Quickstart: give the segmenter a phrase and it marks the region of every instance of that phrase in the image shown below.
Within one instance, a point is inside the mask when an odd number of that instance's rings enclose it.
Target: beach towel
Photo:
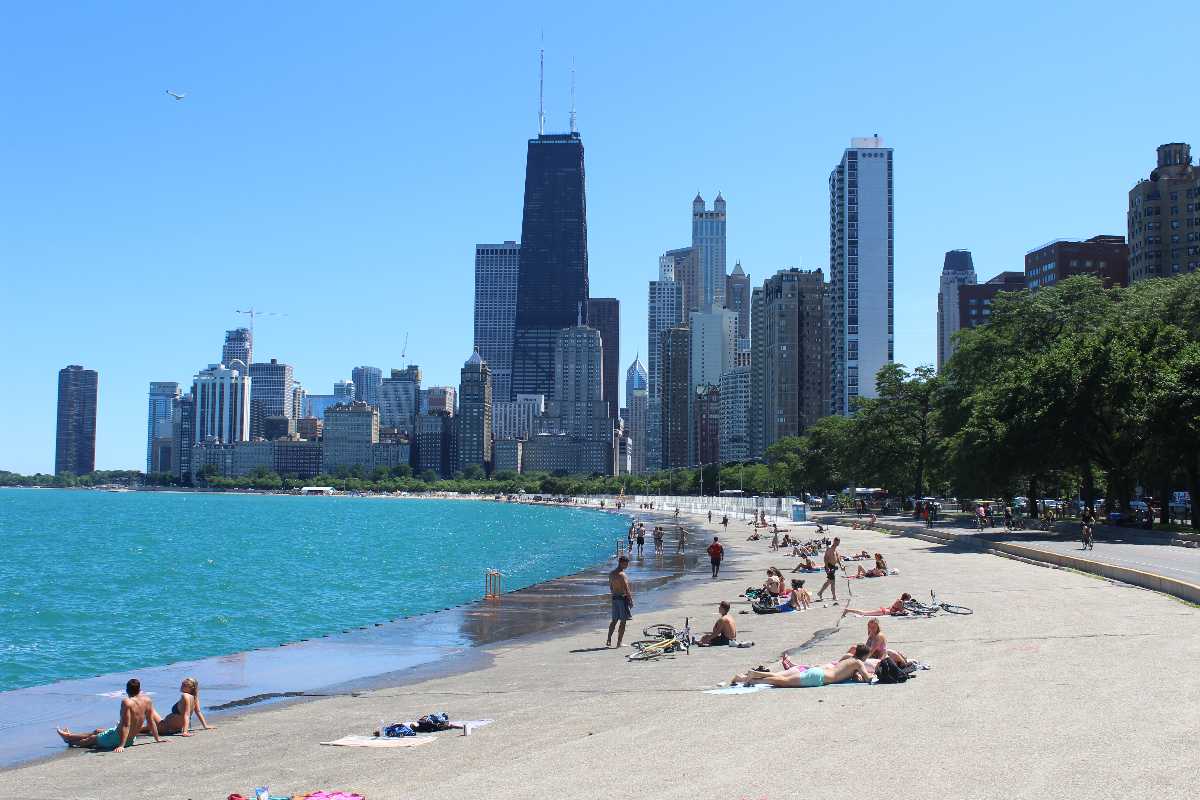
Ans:
[[[349,735],[333,741],[321,742],[322,745],[353,747],[380,748],[414,747],[430,743],[436,740],[433,736],[423,736],[399,738],[385,738],[357,735]]]
[[[756,684],[751,686],[736,685],[704,690],[705,694],[731,695],[756,693],[763,690],[775,688],[765,684]]]
[[[465,726],[469,725],[472,729],[480,728],[491,724],[495,721],[491,719],[483,719],[479,720],[454,720],[450,723],[455,726]]]
[[[317,791],[306,794],[294,796],[294,800],[367,800],[364,796],[357,793],[338,791],[331,792],[325,791]]]

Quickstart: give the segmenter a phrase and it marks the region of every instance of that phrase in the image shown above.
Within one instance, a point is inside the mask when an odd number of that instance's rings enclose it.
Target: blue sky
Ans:
[[[934,361],[937,275],[945,249],[970,248],[981,278],[1021,266],[1025,251],[1054,238],[1124,232],[1126,193],[1154,164],[1154,146],[1171,140],[1200,144],[1200,104],[1195,103],[1197,57],[1171,38],[1191,24],[1174,4],[1013,3],[985,8],[924,5],[736,10],[731,4],[417,4],[349,3],[9,5],[0,34],[0,286],[0,322],[7,364],[0,382],[0,467],[27,472],[52,469],[56,372],[76,362],[100,371],[99,468],[144,466],[146,385],[153,379],[189,382],[195,371],[218,359],[223,331],[244,321],[233,310],[252,306],[287,314],[257,323],[256,357],[288,360],[309,391],[326,392],[355,365],[422,364],[427,383],[453,383],[472,346],[473,245],[519,237],[526,138],[536,133],[538,32],[546,44],[548,130],[568,127],[570,58],[576,60],[579,125],[587,151],[591,293],[622,300],[622,370],[645,346],[646,288],[662,251],[690,241],[690,199],[723,192],[729,208],[729,268],[739,259],[755,282],[783,267],[828,268],[828,174],[852,136],[879,134],[896,150],[896,359],[911,365]],[[189,93],[182,103],[165,96],[166,88]]]

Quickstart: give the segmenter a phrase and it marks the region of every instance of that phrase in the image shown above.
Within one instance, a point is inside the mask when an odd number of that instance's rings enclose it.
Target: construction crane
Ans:
[[[251,340],[253,341],[255,318],[259,316],[286,316],[286,314],[275,312],[262,311],[251,307],[245,310],[237,309],[235,313],[248,315],[250,319],[250,326]]]

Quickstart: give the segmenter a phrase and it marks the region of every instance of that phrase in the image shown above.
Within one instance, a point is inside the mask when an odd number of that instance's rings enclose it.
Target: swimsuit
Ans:
[[[812,688],[824,686],[825,673],[824,669],[820,667],[809,667],[800,675],[800,686],[806,688]]]
[[[715,635],[711,640],[709,644],[712,646],[728,646],[732,641],[723,633]]]
[[[121,745],[119,734],[119,725],[110,728],[97,735],[94,747],[99,750],[114,750]],[[131,729],[125,742],[125,746],[133,746],[136,734],[131,725]]]
[[[612,594],[612,620],[615,621],[631,620],[633,618],[628,598],[624,595]]]

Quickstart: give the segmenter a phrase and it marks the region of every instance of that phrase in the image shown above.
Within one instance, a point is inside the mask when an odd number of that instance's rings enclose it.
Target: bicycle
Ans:
[[[643,629],[643,635],[651,638],[631,642],[634,652],[626,655],[627,661],[645,661],[682,651],[689,654],[692,641],[690,629],[690,618],[686,618],[684,627],[681,631],[668,624],[659,624],[648,626]]]
[[[913,599],[905,602],[904,607],[911,615],[931,617],[941,612],[957,615],[973,615],[973,610],[967,607],[938,601],[935,592],[931,591],[931,604],[927,605]]]

